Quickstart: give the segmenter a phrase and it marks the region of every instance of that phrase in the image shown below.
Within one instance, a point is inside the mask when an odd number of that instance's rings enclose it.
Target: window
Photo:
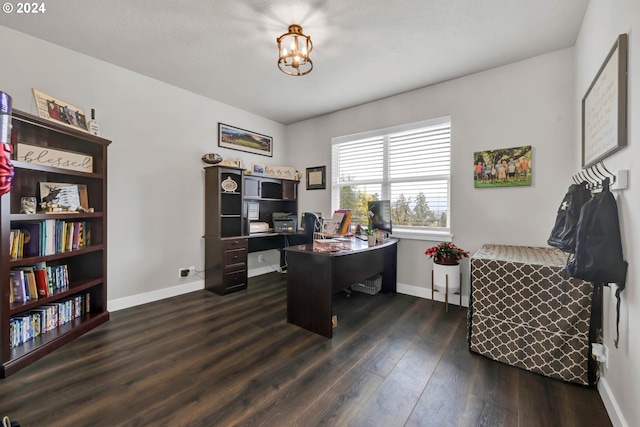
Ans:
[[[336,138],[332,139],[332,209],[350,209],[353,213],[352,224],[366,224],[367,201],[391,199],[394,234],[396,230],[417,231],[449,231],[450,136],[451,132],[450,117],[426,121]]]

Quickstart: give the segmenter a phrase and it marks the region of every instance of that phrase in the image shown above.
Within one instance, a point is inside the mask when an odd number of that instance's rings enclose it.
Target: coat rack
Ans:
[[[579,184],[586,183],[587,187],[590,191],[600,191],[604,188],[607,188],[611,190],[621,190],[627,188],[627,170],[621,170],[616,174],[609,172],[602,160],[584,169],[572,176],[572,179],[575,184]]]

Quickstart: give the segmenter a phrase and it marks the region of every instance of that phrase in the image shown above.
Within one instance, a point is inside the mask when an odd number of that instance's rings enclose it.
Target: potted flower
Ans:
[[[424,251],[425,254],[434,259],[435,264],[453,265],[458,264],[458,261],[465,257],[469,257],[469,252],[459,248],[452,243],[446,242],[442,242]]]
[[[368,242],[369,246],[374,246],[376,242],[376,235],[377,231],[372,225],[372,220],[374,216],[374,214],[372,211],[368,211],[367,214],[368,222],[368,226],[366,232],[366,233],[368,237]]]

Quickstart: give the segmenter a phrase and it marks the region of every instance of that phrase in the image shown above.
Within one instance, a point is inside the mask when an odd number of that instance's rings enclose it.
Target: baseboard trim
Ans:
[[[107,310],[113,312],[152,302],[192,292],[204,289],[204,280],[199,280],[186,284],[135,295],[108,301],[107,304]]]
[[[107,310],[113,312],[156,301],[196,291],[204,289],[204,280],[199,280],[186,284],[135,295],[113,300],[107,301]],[[248,277],[252,277],[274,272],[279,271],[278,266],[270,265],[264,267],[252,269],[248,271]]]
[[[431,300],[431,288],[420,287],[412,285],[400,283],[396,283],[397,293],[409,295],[417,297]],[[441,302],[445,302],[445,295],[441,292],[435,292],[433,300]],[[450,295],[449,304],[454,305],[458,305],[459,299],[458,295]],[[463,295],[462,298],[461,305],[468,308],[468,296]]]
[[[623,416],[619,406],[605,378],[601,377],[598,382],[597,388],[612,423],[616,427],[627,427],[629,426]]]
[[[268,265],[264,267],[250,269],[248,272],[248,278],[253,277],[265,274],[276,272],[280,272],[281,270],[279,266],[275,265]]]

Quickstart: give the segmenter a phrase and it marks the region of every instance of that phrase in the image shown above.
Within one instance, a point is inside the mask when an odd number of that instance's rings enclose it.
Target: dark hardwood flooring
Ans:
[[[286,276],[275,273],[250,279],[249,290],[221,297],[204,290],[112,313],[112,320],[10,377],[0,381],[0,412],[24,426],[215,426],[242,425],[285,426],[611,426],[597,390],[551,379],[499,363],[469,352],[466,341],[466,310],[453,306],[447,314],[443,304],[404,295],[368,295],[355,292],[350,299],[339,293],[334,297],[338,323],[332,341],[286,323]]]

